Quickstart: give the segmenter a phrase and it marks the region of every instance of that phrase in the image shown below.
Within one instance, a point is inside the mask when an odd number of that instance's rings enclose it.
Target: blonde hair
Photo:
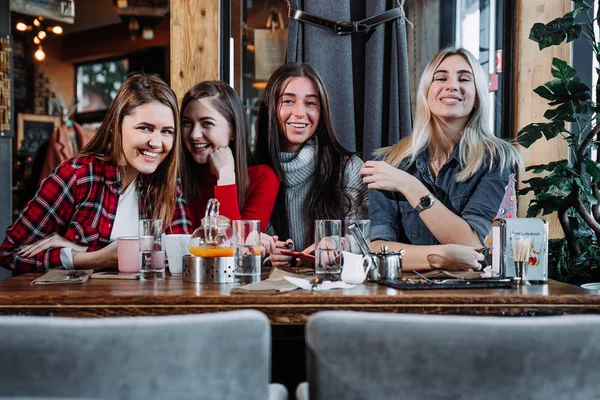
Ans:
[[[510,166],[522,167],[522,158],[516,147],[511,143],[496,137],[488,126],[488,82],[481,66],[474,56],[466,49],[449,47],[438,52],[427,65],[420,80],[416,98],[416,109],[412,134],[394,145],[377,150],[375,154],[384,157],[384,161],[396,167],[405,167],[415,162],[419,154],[427,148],[433,138],[433,119],[427,101],[427,94],[433,80],[434,73],[439,66],[446,58],[456,55],[463,57],[471,67],[473,72],[476,95],[474,107],[462,134],[459,155],[461,170],[455,179],[459,182],[464,182],[475,174],[489,158],[489,169],[497,166],[502,170]]]

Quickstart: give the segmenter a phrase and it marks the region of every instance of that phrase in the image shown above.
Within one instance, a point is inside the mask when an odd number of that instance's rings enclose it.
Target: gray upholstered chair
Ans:
[[[420,315],[403,315],[331,311],[318,313],[308,320],[306,331],[308,383],[301,384],[296,391],[297,398],[316,400],[390,399],[433,400],[441,399],[480,400],[559,400],[600,399],[600,316],[527,317],[523,318]]]
[[[269,322],[264,314],[253,310],[210,314],[156,317],[134,317],[91,319],[82,319],[43,317],[0,317],[0,336],[3,342],[0,346],[0,396],[44,397],[99,399],[220,399],[287,399],[287,391],[282,385],[269,385],[271,333]]]

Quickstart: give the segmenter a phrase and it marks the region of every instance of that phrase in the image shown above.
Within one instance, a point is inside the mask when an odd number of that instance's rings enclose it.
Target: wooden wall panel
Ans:
[[[515,48],[516,52],[515,65],[515,132],[530,123],[537,122],[547,122],[542,115],[548,108],[547,102],[532,91],[536,87],[552,79],[551,72],[552,57],[556,57],[569,62],[571,58],[571,45],[554,46],[540,51],[537,43],[528,39],[530,30],[534,23],[539,22],[546,23],[570,11],[572,2],[568,0],[517,0],[517,19]],[[568,158],[568,147],[562,138],[558,137],[550,141],[542,139],[528,149],[521,149],[526,166]],[[545,216],[549,224],[550,237],[555,238],[564,236],[556,215]],[[519,200],[519,217],[525,217],[530,197],[521,196]],[[519,175],[519,187],[523,186],[522,181],[532,176],[528,171]]]
[[[180,101],[187,90],[195,84],[204,80],[214,80],[219,79],[219,1],[213,0],[171,0],[171,86]]]

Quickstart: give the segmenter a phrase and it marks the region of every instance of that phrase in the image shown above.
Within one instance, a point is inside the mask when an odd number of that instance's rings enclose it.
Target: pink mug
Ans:
[[[139,245],[139,237],[135,236],[126,236],[117,238],[118,267],[119,273],[125,273],[129,274],[134,273],[139,273],[140,268]]]

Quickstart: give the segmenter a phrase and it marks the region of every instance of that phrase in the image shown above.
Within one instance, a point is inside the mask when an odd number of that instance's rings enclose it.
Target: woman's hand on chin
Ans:
[[[360,174],[365,185],[370,189],[384,190],[403,193],[408,190],[411,184],[418,180],[413,176],[383,161],[368,161],[360,168]]]
[[[221,186],[226,185],[235,184],[235,164],[232,152],[228,146],[223,148],[218,148],[209,155],[209,166],[213,174],[217,179],[217,185]]]

